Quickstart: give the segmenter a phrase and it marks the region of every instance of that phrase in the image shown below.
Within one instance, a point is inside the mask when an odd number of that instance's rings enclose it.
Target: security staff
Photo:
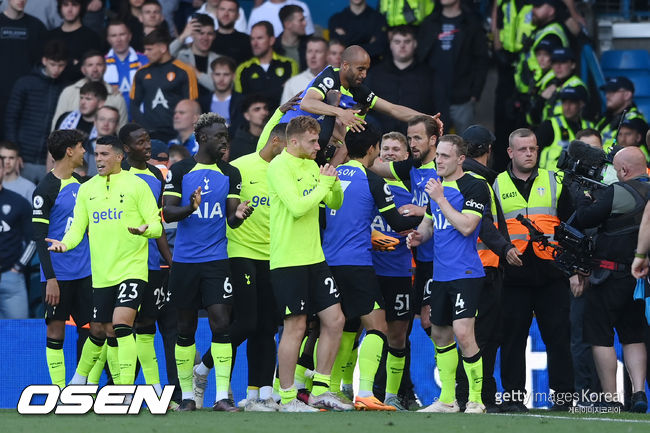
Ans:
[[[480,295],[475,330],[475,335],[483,356],[483,378],[482,399],[489,413],[495,409],[496,382],[493,376],[497,350],[500,342],[499,337],[500,332],[502,271],[499,267],[500,259],[505,259],[514,266],[521,265],[514,245],[510,242],[503,213],[490,185],[496,180],[497,172],[487,167],[495,137],[487,128],[479,125],[472,125],[463,132],[462,136],[468,146],[468,154],[463,164],[463,170],[475,177],[484,181],[490,193],[490,207],[484,212],[477,248],[486,275],[485,282]],[[459,405],[463,407],[468,395],[467,377],[460,364],[456,376],[457,385],[456,392]]]
[[[385,15],[388,26],[393,27],[405,25],[419,26],[424,19],[433,12],[435,4],[432,0],[380,0],[378,7],[380,13]]]
[[[598,227],[594,255],[596,267],[589,278],[591,285],[586,291],[586,309],[584,317],[584,338],[592,347],[595,364],[602,387],[604,399],[601,403],[605,406],[621,406],[617,393],[616,380],[617,359],[613,344],[615,327],[623,348],[625,362],[632,384],[631,412],[645,413],[647,409],[647,398],[644,391],[646,374],[646,348],[644,342],[646,327],[643,302],[633,300],[636,281],[630,274],[630,267],[635,256],[635,247],[641,221],[650,191],[650,179],[647,174],[645,157],[639,148],[630,147],[620,150],[615,156],[613,162],[619,181],[603,189],[594,191],[592,195],[576,190],[576,215],[575,224],[577,228]]]
[[[537,140],[530,129],[517,129],[510,135],[508,152],[512,161],[507,170],[499,174],[493,188],[503,210],[511,241],[516,247],[523,266],[506,265],[502,296],[503,338],[501,349],[501,377],[504,390],[504,403],[502,410],[513,412],[526,412],[525,399],[526,358],[525,352],[529,328],[535,313],[542,338],[547,348],[549,379],[549,387],[562,394],[573,392],[573,374],[570,349],[569,320],[569,281],[552,263],[552,249],[530,240],[529,231],[515,218],[520,214],[530,219],[541,232],[553,239],[554,229],[571,211],[571,201],[552,171],[537,168]],[[552,407],[558,410],[569,408],[570,400],[563,405],[557,404]]]
[[[603,136],[603,151],[608,152],[611,147],[616,144],[617,132],[624,111],[625,113],[625,119],[630,120],[636,118],[640,118],[645,121],[646,120],[633,101],[635,90],[634,84],[626,77],[620,76],[609,78],[607,82],[599,89],[605,91],[606,101],[606,110],[601,119],[597,122],[596,127]]]
[[[583,109],[587,101],[588,96],[584,87],[579,86],[565,88],[559,92],[559,97],[562,107],[562,113],[543,122],[535,132],[541,149],[539,167],[549,170],[556,170],[557,162],[562,150],[566,149],[571,141],[573,141],[577,132],[583,129],[590,128],[593,126],[590,122],[583,119],[581,115]]]

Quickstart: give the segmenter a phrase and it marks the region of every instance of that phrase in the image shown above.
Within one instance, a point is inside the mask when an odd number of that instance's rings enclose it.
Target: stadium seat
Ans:
[[[602,53],[600,62],[603,70],[618,69],[641,69],[650,70],[650,55],[647,50],[610,50]]]
[[[624,76],[631,80],[634,84],[635,88],[635,97],[650,97],[650,70],[615,70],[607,69],[602,71],[606,77]]]
[[[650,96],[645,96],[647,97],[641,97],[635,98],[635,102],[639,110],[643,113],[646,118],[646,119],[650,119]]]

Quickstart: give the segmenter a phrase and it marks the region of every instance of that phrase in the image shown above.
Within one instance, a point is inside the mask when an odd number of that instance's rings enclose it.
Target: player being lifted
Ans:
[[[483,377],[481,353],[475,339],[474,326],[478,302],[485,274],[477,249],[477,241],[484,209],[490,198],[482,181],[463,171],[462,165],[467,153],[467,144],[458,135],[445,135],[440,138],[436,152],[437,171],[443,180],[431,179],[427,182],[426,191],[431,199],[425,218],[416,231],[408,235],[407,241],[411,247],[419,245],[434,235],[434,257],[432,290],[429,301],[431,309],[431,336],[435,344],[436,360],[442,384],[440,399],[420,412],[459,412],[459,407],[455,399],[456,369],[459,362],[455,336],[463,356],[463,364],[469,381],[469,399],[464,413],[481,413],[486,411],[481,399],[482,381]]]
[[[178,225],[169,285],[172,301],[178,309],[178,339],[176,347],[176,360],[183,401],[177,410],[184,411],[196,410],[192,382],[193,368],[196,350],[195,339],[199,308],[207,309],[212,338],[211,351],[215,364],[217,394],[213,410],[222,411],[237,411],[233,401],[228,398],[228,392],[232,361],[232,349],[229,328],[231,317],[233,290],[227,252],[226,223],[232,228],[238,227],[253,211],[248,202],[240,203],[241,178],[238,169],[221,160],[229,144],[229,139],[225,119],[213,113],[202,114],[195,126],[194,132],[199,148],[197,154],[174,164],[168,174],[164,195],[164,215],[167,222],[178,221]]]
[[[163,285],[164,281],[164,271],[160,269],[161,255],[169,265],[172,259],[170,250],[164,231],[158,239],[149,239],[148,266],[148,283],[137,318],[135,326],[137,352],[146,383],[153,385],[159,395],[162,391],[159,377],[158,364],[154,347],[154,338],[156,331],[155,321],[165,304],[167,294]],[[123,144],[127,157],[122,163],[122,168],[136,175],[147,183],[159,208],[162,209],[162,195],[165,181],[160,170],[147,162],[151,156],[151,142],[148,132],[141,126],[135,123],[130,123],[120,128],[119,137]]]
[[[308,315],[317,314],[320,320],[321,329],[317,353],[317,364],[309,402],[312,406],[340,410],[349,410],[354,407],[329,391],[331,369],[338,349],[345,319],[340,306],[340,294],[325,260],[320,242],[319,213],[319,202],[323,202],[332,209],[339,209],[343,201],[343,194],[335,168],[327,164],[320,168],[314,161],[319,148],[318,137],[321,128],[315,119],[305,116],[299,116],[290,121],[286,131],[287,148],[270,163],[268,170],[269,197],[271,202],[270,225],[270,258],[271,280],[277,305],[284,318],[284,329],[278,352],[280,391],[282,403],[280,410],[287,412],[308,412],[317,411],[296,398],[297,392],[294,383],[295,370],[301,343],[305,334]]]
[[[33,226],[34,238],[41,265],[41,278],[45,308],[45,319],[47,327],[46,356],[52,383],[62,388],[66,385],[65,366],[63,348],[65,332],[65,322],[71,314],[77,326],[81,327],[89,323],[92,310],[92,287],[89,249],[87,235],[75,249],[63,254],[50,254],[45,238],[61,239],[73,218],[73,212],[81,182],[81,177],[74,173],[74,169],[82,166],[84,159],[83,135],[77,130],[58,130],[51,133],[47,141],[48,149],[54,160],[54,167],[38,185],[33,194]],[[76,371],[77,381],[84,383],[94,363],[87,355]],[[102,348],[104,340],[91,336],[92,340],[88,342],[86,351],[91,350],[93,345]],[[101,330],[93,329],[95,335],[101,335]]]
[[[341,300],[343,311],[348,322],[334,368],[340,369],[347,360],[354,341],[358,325],[354,319],[360,318],[362,326],[366,329],[366,335],[359,349],[360,382],[358,395],[355,399],[355,407],[360,410],[396,410],[395,406],[386,405],[373,396],[373,383],[388,333],[383,298],[372,264],[371,243],[369,228],[378,210],[395,230],[402,231],[416,227],[422,218],[401,216],[397,211],[390,188],[380,176],[366,170],[379,155],[379,136],[371,127],[359,132],[349,131],[344,137],[350,161],[336,168],[345,194],[343,204],[338,210],[326,208],[326,227],[323,237],[323,251],[342,295]],[[404,346],[398,347],[389,334],[388,353],[403,352]],[[387,374],[401,376],[404,359],[401,355],[401,369],[387,366]],[[337,382],[334,387],[340,386],[340,374]]]
[[[119,370],[119,384],[133,384],[137,357],[135,340],[133,336],[133,324],[147,285],[148,238],[158,238],[161,234],[162,228],[159,210],[146,182],[129,172],[121,169],[121,163],[124,155],[122,144],[116,136],[107,136],[97,139],[95,157],[98,174],[79,188],[72,223],[61,241],[46,238],[46,242],[51,242],[50,251],[64,253],[77,247],[85,238],[87,230],[89,240],[93,290],[93,315],[91,321],[91,337],[84,347],[80,364],[94,364],[100,354],[105,336],[117,338],[118,366],[113,359],[112,372]]]

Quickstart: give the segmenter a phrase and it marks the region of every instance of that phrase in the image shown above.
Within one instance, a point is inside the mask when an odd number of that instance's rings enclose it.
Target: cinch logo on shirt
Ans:
[[[256,195],[252,197],[251,202],[251,203],[253,207],[262,206],[267,205],[265,206],[270,206],[270,199],[267,197],[263,196],[261,197]]]
[[[478,203],[476,202],[472,199],[468,200],[465,204],[467,206],[475,209],[482,212],[484,210],[484,206],[482,203]]]
[[[100,211],[102,212],[97,211],[93,212],[93,222],[98,223],[102,220],[109,220],[120,219],[124,211],[117,211],[116,208],[110,209],[110,208],[106,211]]]

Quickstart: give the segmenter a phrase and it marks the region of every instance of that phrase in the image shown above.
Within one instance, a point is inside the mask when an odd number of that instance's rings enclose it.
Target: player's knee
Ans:
[[[154,323],[145,324],[141,323],[139,323],[135,325],[136,334],[155,334],[156,332],[156,327]]]
[[[131,336],[133,333],[133,328],[130,326],[126,324],[115,324],[113,326],[115,337],[119,339],[120,338]]]
[[[392,331],[389,329],[387,336],[389,346],[393,348],[400,349],[405,349],[406,339],[405,333]]]
[[[321,332],[337,333],[340,335],[343,331],[346,321],[345,317],[342,311],[340,309],[336,312],[333,312],[327,319],[321,321]]]
[[[58,320],[51,320],[47,325],[47,330],[46,334],[48,339],[63,340],[65,336],[65,322]]]
[[[195,337],[194,332],[182,333],[179,331],[176,344],[179,346],[183,347],[187,347],[191,346],[195,344]]]
[[[452,327],[445,327],[435,326],[431,325],[431,337],[437,347],[446,346],[450,344],[454,341]]]

